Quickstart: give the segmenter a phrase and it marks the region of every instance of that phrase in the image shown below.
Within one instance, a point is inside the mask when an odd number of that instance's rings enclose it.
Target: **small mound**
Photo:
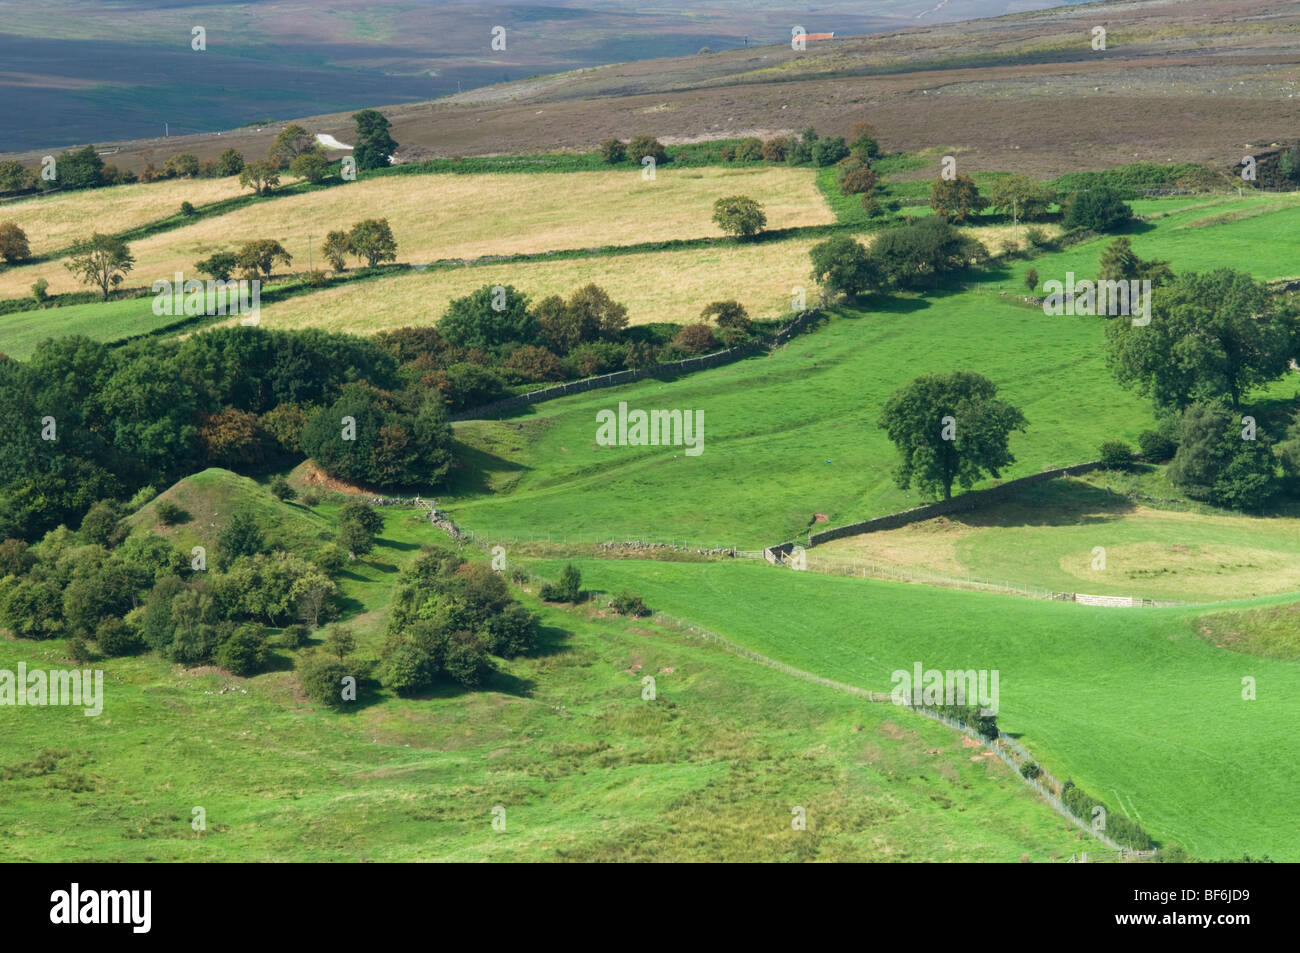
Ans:
[[[277,547],[307,555],[334,537],[328,521],[301,504],[281,502],[264,486],[254,480],[220,468],[210,468],[180,480],[127,519],[133,535],[152,532],[169,539],[184,551],[197,544],[211,549],[235,512],[244,511],[251,514],[268,541],[273,541]],[[186,515],[172,525],[165,524],[159,517],[159,505],[164,501],[176,504]]]
[[[1218,648],[1265,658],[1283,660],[1300,660],[1300,603],[1249,610],[1217,613],[1203,616],[1196,621],[1196,630],[1200,636]]]

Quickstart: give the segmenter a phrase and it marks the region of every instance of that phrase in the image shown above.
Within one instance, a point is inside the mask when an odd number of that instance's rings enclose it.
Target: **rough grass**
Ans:
[[[1300,521],[1292,518],[1256,518],[1238,515],[1163,511],[1135,505],[1080,481],[1064,479],[1030,489],[1013,501],[895,529],[846,538],[810,549],[806,557],[810,568],[844,569],[857,563],[1066,592],[1137,596],[1159,600],[1198,602],[1238,599],[1300,591]],[[1104,568],[1093,569],[1095,547],[1104,548]]]
[[[1300,859],[1300,835],[1293,821],[1297,766],[1288,756],[1300,710],[1300,670],[1295,663],[1248,657],[1217,647],[1197,633],[1201,609],[1113,609],[783,570],[755,561],[724,561],[705,565],[625,560],[580,560],[584,589],[606,592],[633,589],[653,608],[686,617],[742,645],[803,670],[868,689],[890,690],[892,672],[922,661],[924,668],[999,670],[999,725],[1016,736],[1057,778],[1068,778],[1138,821],[1159,841],[1176,841],[1198,858],[1270,855],[1275,861]],[[1256,680],[1256,700],[1243,699],[1243,677]],[[538,562],[538,570],[554,575],[562,562]]]
[[[726,195],[745,194],[764,204],[770,229],[819,224],[835,221],[815,185],[812,170],[777,166],[675,169],[661,168],[653,181],[642,180],[639,169],[564,174],[429,175],[381,177],[260,203],[131,243],[136,264],[129,281],[144,284],[182,272],[195,278],[194,262],[253,238],[275,238],[294,256],[293,268],[327,267],[319,252],[326,233],[368,218],[388,218],[397,241],[399,262],[426,263],[440,259],[537,252],[723,234],[712,221],[712,202]],[[50,282],[50,293],[79,289],[75,279],[61,264],[48,262],[0,272],[0,297],[22,296],[39,276]],[[153,219],[175,213],[171,202],[159,199]],[[93,218],[82,205],[82,227]]]
[[[590,607],[574,613],[540,605],[523,590],[518,597],[543,615],[543,645],[530,657],[505,662],[484,690],[470,693],[444,687],[416,700],[363,693],[359,710],[336,715],[302,699],[283,649],[269,672],[243,680],[211,667],[186,670],[151,656],[104,661],[106,705],[97,719],[64,707],[10,709],[14,729],[0,734],[0,811],[0,857],[9,860],[249,861],[467,860],[1051,860],[1095,843],[1050,810],[999,762],[972,757],[958,735],[933,723],[795,679],[643,620],[631,623]],[[374,556],[350,567],[343,585],[356,613],[360,657],[374,659],[392,578],[420,543],[448,541],[409,511],[385,511],[386,527]],[[65,667],[64,644],[0,641],[0,666]],[[656,677],[657,699],[642,700],[642,677]],[[792,807],[806,810],[807,831],[792,830]],[[190,827],[195,806],[206,810],[206,831]],[[496,807],[505,808],[506,830],[491,826]]]

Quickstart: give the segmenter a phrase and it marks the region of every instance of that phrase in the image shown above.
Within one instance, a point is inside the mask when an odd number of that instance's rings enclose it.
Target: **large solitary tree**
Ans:
[[[85,283],[100,287],[104,300],[107,300],[111,289],[116,287],[133,268],[135,261],[126,243],[116,237],[95,232],[90,239],[77,245],[65,265],[70,271]]]
[[[357,142],[353,153],[359,169],[384,169],[390,165],[390,157],[397,151],[397,144],[390,135],[391,124],[378,110],[366,109],[352,115],[356,124]]]
[[[997,386],[976,372],[958,371],[947,374],[922,375],[896,391],[886,402],[878,422],[899,450],[900,463],[894,475],[898,487],[905,490],[914,484],[923,492],[950,499],[954,482],[969,490],[985,473],[998,478],[1001,469],[1015,461],[1008,447],[1011,431],[1025,431],[1026,421],[1019,409],[996,397]]]
[[[1149,325],[1136,325],[1124,318],[1107,323],[1107,358],[1120,384],[1152,397],[1158,408],[1181,409],[1196,400],[1228,399],[1235,409],[1250,388],[1278,379],[1287,371],[1290,359],[1297,355],[1297,316],[1248,275],[1225,268],[1204,274],[1186,273],[1153,293]]]

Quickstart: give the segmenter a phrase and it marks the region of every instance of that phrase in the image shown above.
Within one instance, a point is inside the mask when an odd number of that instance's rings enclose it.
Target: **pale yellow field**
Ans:
[[[723,234],[711,220],[713,202],[719,197],[743,193],[764,204],[769,229],[829,223],[834,217],[816,188],[813,170],[781,167],[733,169],[660,169],[654,181],[642,180],[640,170],[542,174],[431,175],[381,178],[263,203],[130,244],[137,263],[127,283],[144,286],[181,270],[189,276],[196,261],[254,238],[276,238],[294,255],[293,270],[304,270],[310,262],[321,266],[320,247],[327,231],[347,227],[364,218],[387,218],[397,239],[399,262],[426,263],[440,259],[618,245]],[[53,293],[80,289],[71,275],[59,262],[8,270],[0,275],[0,297],[23,296],[38,277],[46,278]],[[175,207],[184,196],[175,193]]]
[[[0,204],[0,222],[14,221],[26,232],[33,255],[39,255],[68,246],[95,231],[116,234],[177,213],[182,202],[189,201],[197,207],[252,192],[238,186],[238,176],[214,179],[175,180],[72,192],[62,192]],[[54,268],[47,265],[43,270],[53,289],[55,283]],[[60,277],[67,277],[66,269],[59,266]],[[34,275],[23,288],[36,279]]]
[[[809,305],[815,303],[817,290],[810,280],[809,248],[816,242],[810,238],[748,246],[728,246],[607,257],[433,270],[343,285],[261,307],[261,324],[265,327],[287,329],[316,327],[367,335],[387,328],[434,324],[440,319],[449,301],[485,285],[513,285],[536,300],[550,293],[566,295],[593,281],[628,307],[631,324],[658,322],[692,323],[706,304],[719,299],[738,299],[754,317],[769,318],[791,313],[791,288],[804,285]]]

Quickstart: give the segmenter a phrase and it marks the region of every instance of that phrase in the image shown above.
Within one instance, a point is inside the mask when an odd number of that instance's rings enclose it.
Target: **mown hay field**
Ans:
[[[237,176],[214,179],[180,179],[149,183],[139,183],[99,189],[56,193],[0,204],[0,221],[17,223],[26,233],[33,255],[44,255],[66,248],[94,231],[116,234],[177,214],[183,201],[189,201],[196,207],[252,193],[239,187]],[[42,271],[54,290],[70,290],[54,279],[70,284],[70,275],[60,266],[56,277],[47,262]],[[22,287],[20,294],[39,276],[33,275]],[[7,289],[4,296],[13,296]]]
[[[145,286],[180,271],[197,278],[194,263],[217,251],[234,250],[244,241],[262,238],[278,240],[293,256],[292,270],[326,266],[319,251],[326,233],[368,218],[387,218],[397,240],[399,262],[427,263],[435,260],[524,253],[723,235],[711,217],[715,199],[739,193],[763,204],[770,229],[832,223],[834,217],[815,185],[815,170],[781,167],[731,169],[661,169],[654,180],[642,180],[640,170],[546,174],[427,175],[383,177],[263,202],[130,243],[136,264],[126,283]],[[0,297],[25,296],[36,278],[45,277],[54,293],[82,288],[60,262],[9,269],[0,275]],[[187,195],[169,190],[161,194],[149,221],[173,214]],[[76,214],[99,230],[117,230],[81,203]],[[21,215],[13,218],[26,229]]]
[[[407,273],[393,277],[346,284],[262,306],[261,326],[278,329],[317,328],[368,335],[387,328],[434,324],[442,317],[449,301],[485,285],[511,285],[536,299],[552,293],[566,295],[593,281],[629,308],[629,323],[694,322],[707,302],[723,299],[738,299],[754,317],[772,317],[791,313],[792,287],[804,286],[809,303],[816,301],[816,286],[811,282],[808,252],[813,239],[622,255],[478,266]]]

